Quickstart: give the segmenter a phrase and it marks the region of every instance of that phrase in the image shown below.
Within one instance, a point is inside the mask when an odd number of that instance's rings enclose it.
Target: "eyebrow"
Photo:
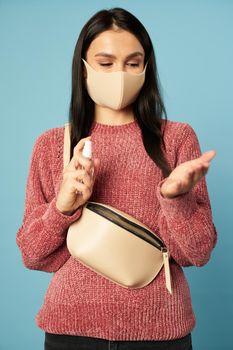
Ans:
[[[95,57],[101,56],[113,58],[116,58],[116,56],[105,52],[100,52],[96,54]],[[136,52],[134,52],[126,56],[127,59],[130,58],[134,57],[139,56],[143,57],[143,53],[142,53],[138,51]]]

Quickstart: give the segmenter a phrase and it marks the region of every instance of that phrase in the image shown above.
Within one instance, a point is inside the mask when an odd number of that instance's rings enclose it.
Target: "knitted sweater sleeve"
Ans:
[[[212,249],[216,246],[217,234],[215,226],[212,221],[212,215],[205,177],[203,176],[195,186],[188,192],[171,199],[164,198],[160,192],[161,187],[166,178],[159,182],[157,189],[157,196],[159,200],[161,209],[159,215],[158,223],[161,236],[165,243],[171,255],[176,262],[182,266],[202,266],[208,262]],[[189,124],[184,124],[183,136],[180,145],[177,150],[177,161],[176,166],[186,161],[197,158],[201,155],[199,142],[195,132]]]
[[[62,214],[56,207],[56,198],[51,174],[52,154],[51,140],[53,132],[52,129],[46,131],[37,138],[34,144],[30,164],[26,188],[25,204],[23,222],[16,235],[16,242],[21,252],[23,262],[25,266],[30,269],[39,270],[49,272],[55,272],[67,261],[70,255],[66,246],[66,235],[69,225],[80,217],[83,208],[78,208],[72,216]]]

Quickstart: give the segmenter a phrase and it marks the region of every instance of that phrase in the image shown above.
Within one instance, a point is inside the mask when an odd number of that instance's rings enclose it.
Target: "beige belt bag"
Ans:
[[[165,271],[165,280],[168,291],[172,294],[169,264],[169,253],[162,240],[152,231],[146,226],[133,217],[111,206],[97,202],[87,201],[82,207],[82,214],[77,221],[71,224],[68,230],[66,242],[69,251],[71,255],[93,271],[121,286],[127,288],[141,288],[149,284],[158,274],[163,267]],[[64,137],[64,167],[69,163],[70,157],[70,136],[69,123],[66,123]]]

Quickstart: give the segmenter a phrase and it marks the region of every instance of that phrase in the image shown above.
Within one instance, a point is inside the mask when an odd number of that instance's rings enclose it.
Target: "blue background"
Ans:
[[[190,123],[198,135],[202,151],[215,149],[217,154],[206,177],[211,201],[214,221],[218,231],[218,242],[209,263],[201,268],[191,267],[184,270],[189,281],[197,323],[193,336],[193,345],[196,350],[232,349],[233,292],[232,271],[232,232],[230,219],[233,215],[232,206],[232,179],[233,173],[232,156],[233,144],[232,140],[233,114],[232,100],[233,84],[232,73],[233,51],[232,45],[233,23],[233,1],[148,1],[50,1],[9,1],[0,1],[0,71],[1,161],[1,280],[0,299],[1,305],[0,350],[39,350],[43,348],[44,333],[36,325],[34,319],[42,303],[45,292],[52,275],[48,273],[28,270],[22,265],[20,253],[15,241],[16,233],[22,223],[26,181],[33,144],[38,136],[47,129],[67,123],[71,81],[71,63],[75,44],[81,29],[88,19],[98,10],[117,6],[124,7],[137,16],[147,29],[153,41],[163,93],[169,119]]]

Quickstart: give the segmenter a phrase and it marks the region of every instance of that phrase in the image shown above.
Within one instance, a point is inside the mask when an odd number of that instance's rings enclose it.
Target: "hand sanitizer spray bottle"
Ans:
[[[92,158],[92,141],[90,140],[86,140],[84,146],[82,153],[83,156],[90,159]]]

